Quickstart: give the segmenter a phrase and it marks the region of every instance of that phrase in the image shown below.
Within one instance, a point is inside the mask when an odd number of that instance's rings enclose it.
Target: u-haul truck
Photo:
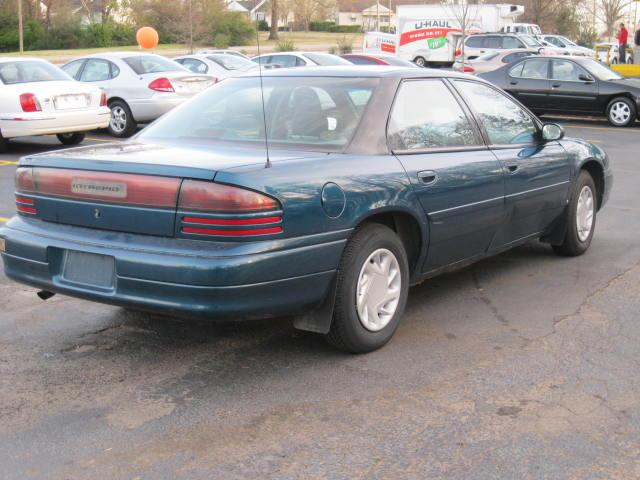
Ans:
[[[378,32],[369,32],[365,34],[363,48],[364,53],[383,53],[395,55],[407,60],[413,61],[420,66],[431,65],[451,65],[454,61],[459,40],[462,36],[460,21],[462,8],[467,8],[467,34],[486,32],[497,32],[502,28],[513,23],[516,18],[524,12],[524,6],[505,4],[466,5],[468,6],[454,5],[431,4],[427,5],[398,5],[396,15],[396,34],[389,34]]]

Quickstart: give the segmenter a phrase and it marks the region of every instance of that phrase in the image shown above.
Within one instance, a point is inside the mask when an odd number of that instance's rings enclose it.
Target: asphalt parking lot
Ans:
[[[373,354],[355,356],[338,353],[314,335],[295,331],[287,318],[238,324],[192,322],[138,313],[60,296],[41,302],[33,289],[13,284],[0,274],[0,476],[4,479],[116,479],[377,478],[394,479],[640,479],[640,126],[615,130],[602,121],[564,121],[568,135],[590,140],[605,148],[611,158],[616,180],[610,202],[599,214],[592,249],[579,258],[557,258],[548,246],[534,243],[412,288],[405,320],[389,345]],[[14,214],[13,174],[18,156],[60,146],[54,137],[14,143],[10,152],[0,156],[0,222]],[[92,134],[89,142],[108,141],[105,135]]]

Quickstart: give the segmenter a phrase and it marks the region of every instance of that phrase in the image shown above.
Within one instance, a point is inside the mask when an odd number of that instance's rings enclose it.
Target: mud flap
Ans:
[[[337,272],[330,283],[326,297],[322,304],[317,308],[306,313],[295,317],[293,324],[296,329],[317,333],[324,334],[328,333],[330,329],[332,320],[335,302],[337,285]]]

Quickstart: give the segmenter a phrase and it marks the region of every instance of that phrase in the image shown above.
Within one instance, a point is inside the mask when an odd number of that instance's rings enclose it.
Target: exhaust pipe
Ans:
[[[47,300],[55,295],[55,293],[53,292],[48,291],[44,290],[40,290],[42,291],[37,292],[37,296],[42,300],[44,301]]]

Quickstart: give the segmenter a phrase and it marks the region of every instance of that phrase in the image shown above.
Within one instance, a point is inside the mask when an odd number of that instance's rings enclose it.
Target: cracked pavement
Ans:
[[[571,121],[567,134],[597,141],[611,156],[616,177],[611,201],[598,217],[595,237],[588,254],[578,258],[558,258],[547,245],[533,243],[412,288],[404,320],[390,345],[370,355],[349,356],[331,350],[318,336],[293,330],[289,319],[223,324],[181,321],[58,296],[42,303],[32,289],[13,284],[0,274],[0,479],[235,479],[258,478],[291,479],[640,479],[640,166],[637,153],[640,129],[610,129],[603,122]],[[10,167],[0,167],[0,185],[10,189]]]

